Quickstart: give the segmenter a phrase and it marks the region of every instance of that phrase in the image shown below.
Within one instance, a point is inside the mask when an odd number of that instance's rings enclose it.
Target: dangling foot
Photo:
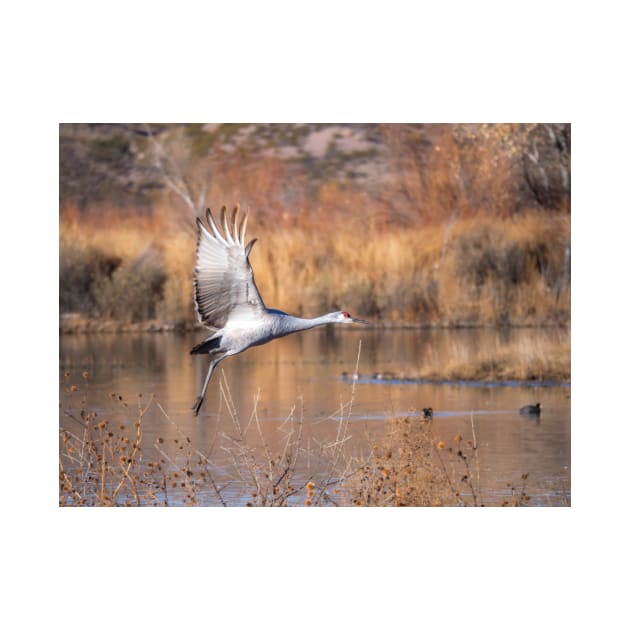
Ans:
[[[198,396],[192,408],[194,411],[195,415],[198,415],[200,409],[203,403],[204,398],[202,396]]]

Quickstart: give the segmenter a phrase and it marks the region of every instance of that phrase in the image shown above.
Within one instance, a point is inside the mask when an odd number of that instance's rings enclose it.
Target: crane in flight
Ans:
[[[206,212],[207,226],[197,217],[198,234],[194,275],[194,290],[195,308],[200,322],[212,331],[210,336],[192,348],[191,354],[210,354],[211,361],[200,393],[193,406],[195,416],[199,414],[214,368],[226,357],[240,353],[255,345],[260,345],[289,334],[328,324],[369,323],[364,320],[353,318],[345,311],[337,311],[315,318],[300,318],[265,306],[256,285],[248,257],[257,238],[245,244],[247,213],[238,224],[238,205],[228,221],[225,205],[221,212],[222,232],[208,208]]]

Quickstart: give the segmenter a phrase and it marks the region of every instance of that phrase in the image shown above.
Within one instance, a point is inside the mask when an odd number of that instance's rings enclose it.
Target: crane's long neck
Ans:
[[[277,322],[276,334],[280,336],[313,328],[331,323],[333,322],[329,314],[314,318],[303,318],[290,315],[279,311],[274,311],[282,316]]]

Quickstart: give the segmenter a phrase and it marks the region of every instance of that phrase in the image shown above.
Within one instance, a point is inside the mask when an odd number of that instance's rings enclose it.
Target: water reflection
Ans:
[[[472,416],[480,448],[482,485],[497,501],[524,472],[529,474],[527,489],[536,505],[566,505],[570,497],[570,387],[474,386],[459,384],[406,383],[373,378],[377,373],[408,374],[427,363],[439,369],[458,353],[471,355],[489,347],[500,347],[522,339],[529,343],[543,336],[560,336],[559,331],[521,330],[405,330],[341,329],[332,327],[280,339],[224,361],[213,377],[200,417],[193,416],[191,407],[207,369],[207,357],[191,356],[189,350],[204,334],[92,334],[63,336],[60,340],[60,374],[71,373],[61,384],[62,405],[77,406],[81,396],[89,409],[106,409],[122,422],[130,421],[129,407],[111,411],[109,394],[121,396],[132,406],[140,393],[144,402],[154,395],[162,408],[152,407],[145,420],[144,441],[150,451],[158,437],[173,441],[179,428],[197,444],[206,448],[230,420],[219,391],[223,373],[236,414],[247,422],[256,403],[263,438],[273,445],[282,444],[283,433],[279,428],[291,413],[304,417],[304,437],[308,440],[327,440],[335,433],[339,413],[354,391],[351,423],[352,443],[356,453],[369,451],[369,443],[382,432],[385,418],[407,413],[418,414],[425,406],[434,408],[434,431],[449,441],[455,433],[468,435]],[[544,404],[541,418],[525,418],[518,413],[519,407],[539,401]],[[360,344],[359,373],[371,376],[366,380],[344,379],[341,375],[355,373]],[[70,395],[65,390],[71,381],[79,385],[78,393]],[[89,371],[88,388],[81,387],[81,372]],[[216,465],[221,466],[221,454],[217,453]],[[62,426],[69,421],[61,414]]]

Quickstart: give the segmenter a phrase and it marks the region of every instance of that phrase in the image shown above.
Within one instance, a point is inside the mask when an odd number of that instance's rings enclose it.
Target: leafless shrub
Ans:
[[[279,430],[282,435],[279,447],[268,443],[262,430],[256,399],[249,419],[245,423],[236,411],[224,373],[219,388],[231,429],[218,430],[205,450],[194,444],[169,416],[160,403],[153,398],[145,405],[140,396],[134,409],[126,400],[115,394],[110,395],[112,405],[134,414],[133,435],[129,435],[128,423],[114,423],[111,414],[86,410],[85,393],[80,403],[75,400],[80,387],[73,385],[64,387],[68,398],[62,406],[63,416],[71,421],[71,427],[60,428],[59,484],[60,505],[91,506],[138,505],[221,505],[240,504],[242,497],[247,497],[247,505],[266,506],[304,505],[308,506],[339,505],[341,484],[357,472],[358,463],[347,449],[350,438],[348,427],[354,396],[353,386],[350,401],[342,405],[336,418],[337,434],[331,442],[304,441],[302,432],[304,421],[303,408],[297,413],[294,407]],[[149,409],[155,407],[174,428],[177,436],[168,441],[159,437],[152,446],[154,455],[147,455],[142,439],[144,419]],[[227,455],[230,463],[217,468],[213,460],[213,453]],[[87,391],[88,383],[86,373],[82,387]]]
[[[338,427],[335,436],[326,443],[303,439],[304,419],[303,410],[293,408],[279,429],[283,438],[273,446],[265,439],[255,401],[250,417],[245,423],[236,413],[224,375],[221,382],[221,394],[231,428],[217,429],[209,444],[200,449],[177,425],[154,398],[143,404],[141,396],[134,405],[116,394],[111,395],[111,404],[133,415],[133,424],[115,422],[109,412],[86,411],[84,404],[62,406],[64,417],[71,419],[71,427],[60,428],[59,485],[60,506],[169,506],[173,505],[324,506],[482,506],[484,502],[479,473],[479,450],[472,418],[470,437],[455,435],[448,444],[435,434],[431,422],[412,416],[388,420],[390,429],[384,439],[373,441],[371,453],[364,458],[352,453],[349,425],[355,392],[334,417]],[[168,441],[159,436],[149,448],[143,442],[143,428],[148,411],[155,408],[176,428],[175,436]],[[509,486],[512,494],[502,505],[526,506],[530,499],[525,487],[527,476],[525,472],[519,482]],[[217,465],[215,460],[221,453],[228,456],[228,464]],[[67,388],[69,396],[76,395],[79,387],[72,385]]]
[[[62,237],[60,241],[59,286],[60,312],[65,313],[71,312],[94,313],[97,299],[94,290],[94,282],[101,279],[110,278],[122,262],[120,257],[105,253],[93,247],[88,246],[71,238]]]
[[[146,250],[134,260],[124,263],[110,275],[100,275],[93,279],[92,292],[94,296],[96,313],[101,317],[135,322],[154,318],[163,296],[164,286],[167,279],[167,273],[157,252],[150,250]]]
[[[385,439],[375,445],[372,455],[363,465],[358,475],[354,476],[348,484],[348,492],[352,504],[358,506],[451,506],[476,507],[484,505],[480,477],[479,450],[472,415],[470,436],[467,440],[460,434],[454,435],[451,443],[447,443],[435,435],[431,421],[412,416],[390,419],[389,424],[390,429]],[[523,485],[518,492],[514,491],[511,500],[504,501],[503,506],[525,506],[529,500]],[[526,473],[522,478],[523,482],[527,477]]]

